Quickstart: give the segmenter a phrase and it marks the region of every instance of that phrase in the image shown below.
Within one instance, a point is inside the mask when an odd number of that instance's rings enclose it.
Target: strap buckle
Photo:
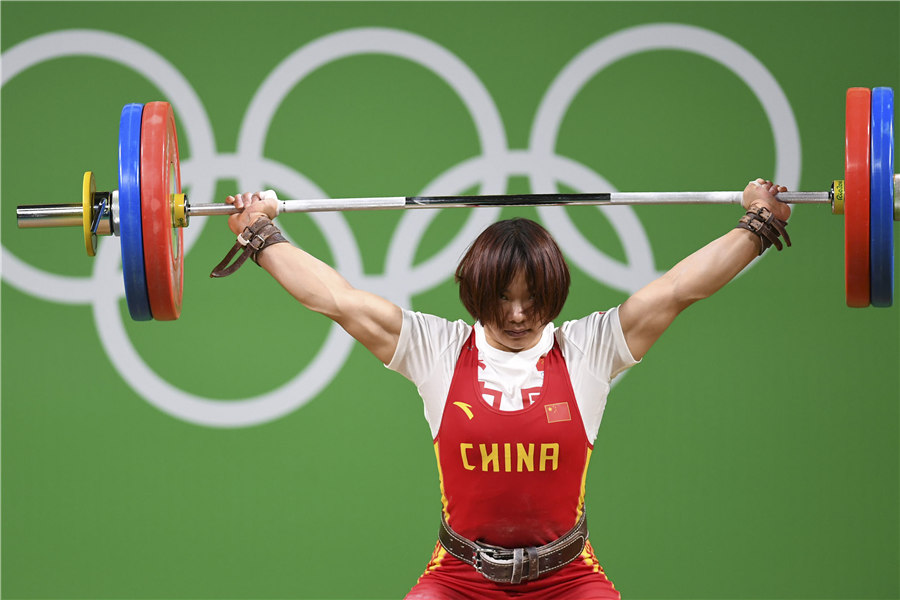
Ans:
[[[238,241],[245,249],[249,247],[250,252],[256,252],[264,245],[266,238],[262,237],[258,232],[254,232],[248,226],[238,237]],[[243,236],[248,233],[252,236],[248,239]]]

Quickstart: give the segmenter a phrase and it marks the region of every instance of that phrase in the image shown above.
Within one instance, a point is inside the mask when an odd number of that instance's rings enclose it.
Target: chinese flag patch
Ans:
[[[568,403],[562,402],[564,403],[559,403],[549,404],[545,406],[545,410],[548,423],[564,422],[572,420]]]

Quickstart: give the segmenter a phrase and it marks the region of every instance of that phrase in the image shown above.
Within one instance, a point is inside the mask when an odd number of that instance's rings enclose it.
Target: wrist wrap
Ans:
[[[779,252],[783,247],[780,237],[783,237],[787,246],[791,246],[791,240],[786,230],[787,222],[776,218],[772,212],[765,207],[761,207],[756,210],[750,210],[740,220],[736,228],[745,229],[757,235],[761,243],[759,255],[762,255],[765,250],[774,245]]]
[[[265,248],[275,244],[288,242],[279,229],[267,216],[261,216],[249,226],[237,237],[237,241],[222,261],[210,272],[210,277],[225,277],[235,272],[249,257],[258,264],[258,255]],[[243,251],[231,265],[227,266],[239,251]]]

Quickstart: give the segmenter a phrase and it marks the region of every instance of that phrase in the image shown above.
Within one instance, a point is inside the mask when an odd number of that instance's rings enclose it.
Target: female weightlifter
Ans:
[[[565,600],[620,598],[598,563],[588,539],[584,497],[587,468],[613,376],[637,363],[679,314],[691,304],[716,292],[773,243],[780,249],[791,208],[773,197],[787,189],[759,178],[749,183],[742,194],[746,213],[736,228],[694,253],[616,307],[556,326],[551,322],[560,314],[569,291],[569,270],[558,247],[547,231],[531,220],[515,219],[492,224],[475,240],[455,271],[461,300],[476,323],[472,325],[404,309],[372,293],[353,288],[336,270],[286,241],[272,222],[277,204],[271,194],[251,193],[228,197],[227,202],[242,210],[228,219],[231,231],[249,241],[247,253],[303,305],[334,320],[387,366],[413,381],[422,397],[438,463],[443,507],[439,540],[424,572],[405,598],[445,600],[517,598]]]

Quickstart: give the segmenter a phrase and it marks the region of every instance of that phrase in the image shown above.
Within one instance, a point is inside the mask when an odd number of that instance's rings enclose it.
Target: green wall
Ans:
[[[576,191],[738,190],[754,176],[773,177],[795,189],[821,191],[843,176],[844,96],[848,86],[900,86],[900,4],[893,2],[262,3],[2,2],[2,22],[2,593],[4,598],[400,598],[423,570],[436,538],[440,503],[431,441],[416,391],[319,316],[307,314],[254,265],[223,281],[206,276],[234,241],[222,218],[194,219],[187,231],[184,313],[178,322],[131,322],[123,298],[118,238],[103,238],[96,258],[88,259],[78,229],[18,230],[12,215],[16,204],[79,202],[82,172],[93,169],[100,189],[116,188],[119,113],[125,103],[168,99],[176,109],[184,184],[194,203],[219,201],[236,190],[274,187],[285,197]],[[720,293],[685,312],[643,361],[614,386],[596,445],[587,498],[593,544],[608,574],[627,599],[887,599],[900,597],[898,309],[847,309],[843,281],[843,220],[822,206],[802,206],[791,220],[792,249],[770,253]],[[475,231],[501,215],[480,209],[292,215],[280,219],[290,238],[337,267],[355,283],[419,310],[465,319],[452,282],[452,266]],[[573,267],[573,290],[561,320],[617,305],[636,287],[736,224],[738,207],[583,208],[503,211],[538,218],[560,239]]]

